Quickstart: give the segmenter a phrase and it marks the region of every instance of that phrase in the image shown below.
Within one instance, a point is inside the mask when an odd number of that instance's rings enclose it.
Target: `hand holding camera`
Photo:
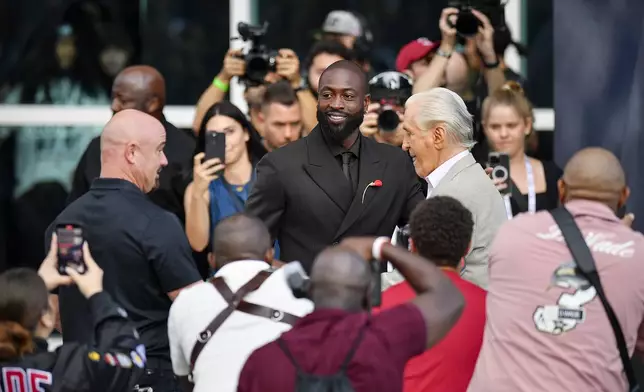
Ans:
[[[367,112],[361,125],[360,126],[360,130],[362,134],[366,137],[371,137],[377,133],[378,133],[378,115],[380,108],[380,103],[371,103],[368,107]]]
[[[498,191],[503,195],[509,194],[512,190],[509,186],[510,176],[510,171],[509,158],[508,154],[495,152],[490,152],[488,156],[488,166],[485,171],[491,178]]]
[[[470,12],[479,20],[481,24],[478,28],[478,32],[475,37],[476,45],[484,61],[488,64],[493,64],[498,60],[494,48],[494,29],[491,24],[489,18],[483,13],[474,9]]]
[[[293,50],[289,49],[282,49],[278,51],[278,55],[276,59],[276,73],[289,82],[294,89],[298,88],[301,84],[300,67],[300,63],[299,59]]]
[[[226,54],[225,59],[224,57],[223,67],[219,74],[218,78],[223,82],[229,83],[232,78],[236,76],[241,77],[245,74],[246,67],[242,52],[240,49],[229,49]]]
[[[450,8],[446,8],[443,12],[440,25],[442,32],[448,31],[452,34],[455,29],[459,35],[467,39],[472,39],[476,42],[476,47],[483,59],[488,64],[494,64],[497,60],[494,50],[493,37],[495,29],[505,29],[505,18],[504,3],[499,0],[451,0],[449,3]],[[454,30],[450,30],[446,27],[452,27]]]
[[[449,7],[442,10],[441,16],[439,22],[439,26],[441,33],[441,50],[448,52],[453,51],[456,44],[457,31],[456,27],[456,23],[459,11],[457,8]]]

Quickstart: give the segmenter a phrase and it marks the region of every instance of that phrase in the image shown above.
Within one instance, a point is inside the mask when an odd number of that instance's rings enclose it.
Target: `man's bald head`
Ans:
[[[218,223],[214,231],[214,243],[213,247],[216,262],[219,267],[229,262],[241,260],[264,260],[270,263],[272,258],[272,244],[270,235],[264,223],[256,217],[245,214],[237,214],[224,219]]]
[[[146,193],[158,186],[158,175],[160,171],[167,163],[163,150],[166,138],[164,126],[155,118],[138,110],[126,109],[115,114],[105,126],[101,135],[101,178],[119,178],[127,180],[133,183]]]
[[[112,90],[113,96],[112,109],[115,113],[125,109],[136,109],[160,118],[166,100],[165,81],[163,77],[155,68],[144,65],[138,65],[126,68],[117,75],[114,81]]]
[[[368,85],[367,76],[360,66],[358,66],[355,62],[348,60],[339,60],[328,67],[321,73],[319,84],[319,90],[323,85],[331,83],[332,75],[339,73],[349,73],[352,87],[364,95],[368,93]]]
[[[314,261],[311,273],[312,293],[312,300],[317,308],[337,308],[352,311],[363,310],[365,302],[370,293],[371,273],[369,264],[356,253],[352,251],[337,247],[331,247],[321,252]]]
[[[615,155],[606,149],[594,147],[580,150],[568,161],[559,184],[559,193],[563,203],[573,199],[582,199],[598,201],[606,204],[616,211],[625,203],[629,193],[623,169],[619,161]]]

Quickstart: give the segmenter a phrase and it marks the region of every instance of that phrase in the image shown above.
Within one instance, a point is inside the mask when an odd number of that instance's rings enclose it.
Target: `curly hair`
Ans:
[[[412,214],[409,222],[411,238],[419,254],[439,265],[452,267],[456,267],[468,249],[472,235],[474,222],[471,212],[456,199],[446,196],[434,196],[418,204]]]

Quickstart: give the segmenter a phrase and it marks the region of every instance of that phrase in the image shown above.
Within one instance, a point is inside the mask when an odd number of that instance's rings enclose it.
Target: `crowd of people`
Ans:
[[[466,38],[454,26],[460,10],[446,7],[440,19],[441,42],[418,38],[400,49],[394,70],[371,76],[369,59],[360,48],[365,26],[357,14],[335,10],[327,16],[321,37],[303,63],[290,48],[277,51],[274,71],[268,70],[260,83],[246,83],[247,114],[226,99],[232,78],[247,78],[248,65],[240,51],[229,50],[220,70],[198,100],[192,130],[177,129],[163,115],[166,96],[164,77],[150,65],[127,66],[113,79],[111,120],[88,145],[76,168],[67,204],[44,232],[46,256],[38,268],[11,268],[0,275],[0,391],[320,391],[522,391],[637,390],[631,360],[644,346],[644,286],[635,261],[644,249],[644,237],[631,229],[633,215],[619,216],[630,193],[620,161],[607,150],[592,147],[579,151],[562,170],[553,163],[532,158],[534,113],[520,76],[506,67],[498,33],[486,14],[473,9],[479,30]],[[82,268],[63,265],[58,227],[82,227]],[[45,340],[55,328],[63,335],[63,345],[50,353]],[[212,156],[211,141],[223,135],[222,155]],[[500,164],[507,176],[495,175]],[[507,159],[497,166],[492,157]]]

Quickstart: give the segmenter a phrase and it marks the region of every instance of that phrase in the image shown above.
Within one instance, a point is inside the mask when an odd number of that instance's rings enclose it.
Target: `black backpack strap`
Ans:
[[[354,341],[352,346],[344,360],[341,366],[340,371],[345,373],[358,348],[364,337],[366,331],[370,323],[370,318],[365,323],[361,328],[355,340]]]
[[[292,354],[288,349],[283,339],[281,337],[277,339],[277,341],[278,347],[283,351],[286,356],[295,368],[298,373],[302,373],[302,369],[300,367]]]
[[[550,212],[559,227],[576,264],[578,269],[594,288],[606,312],[616,339],[616,343],[629,385],[629,391],[634,392],[640,390],[628,352],[623,331],[615,313],[606,296],[592,255],[572,215],[566,208],[562,206]]]

